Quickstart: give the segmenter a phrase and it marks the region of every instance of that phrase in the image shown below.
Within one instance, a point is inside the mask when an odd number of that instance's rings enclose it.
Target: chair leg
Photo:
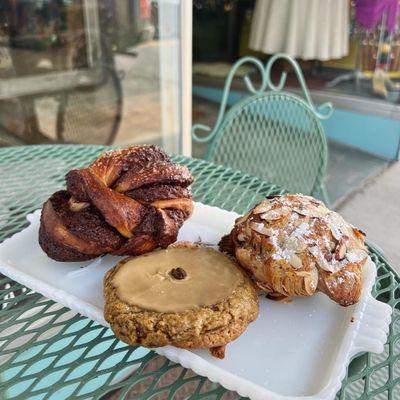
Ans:
[[[328,194],[326,188],[324,184],[321,184],[320,190],[322,198],[325,204],[328,208],[331,206]]]
[[[329,198],[325,185],[322,183],[321,185],[314,189],[311,195],[323,201],[328,208],[331,206]]]

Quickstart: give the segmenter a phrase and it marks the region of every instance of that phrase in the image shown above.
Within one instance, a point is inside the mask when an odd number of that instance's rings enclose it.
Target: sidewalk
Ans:
[[[347,220],[367,233],[367,238],[379,246],[395,269],[400,273],[400,161],[388,167],[383,173],[369,181],[361,188],[354,193],[342,204],[337,209]]]

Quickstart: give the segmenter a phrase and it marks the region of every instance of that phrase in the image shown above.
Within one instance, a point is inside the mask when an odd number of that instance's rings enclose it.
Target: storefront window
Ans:
[[[180,100],[182,96],[181,51],[181,0],[41,0],[26,0],[22,1],[4,0],[0,5],[0,145],[48,143],[56,142],[124,145],[135,143],[153,143],[161,145],[169,152],[182,152],[182,116]]]
[[[194,0],[193,5],[193,123],[214,126],[223,96],[225,81],[234,63],[244,57],[255,57],[265,65],[275,53],[285,53],[297,61],[302,71],[310,95],[316,105],[331,102],[334,111],[329,119],[322,121],[329,148],[327,183],[328,192],[333,204],[344,202],[348,195],[367,180],[383,171],[390,161],[399,159],[400,135],[400,5],[397,0],[384,1],[380,0],[222,0],[218,1]],[[247,75],[256,88],[261,86],[261,75],[253,63],[245,63],[235,74],[227,103],[228,108],[250,95],[244,79]],[[291,65],[284,61],[278,61],[272,67],[271,80],[277,85],[283,71],[287,74],[285,89],[302,97],[298,79]],[[194,142],[193,153],[197,158],[206,156],[207,144]]]
[[[311,90],[323,90],[327,95],[332,94],[354,95],[392,104],[400,104],[400,85],[396,82],[400,77],[400,43],[399,16],[395,6],[396,1],[354,1],[344,0],[315,2],[306,0],[302,1],[257,0],[218,1],[194,0],[194,44],[194,83],[204,83],[204,77],[213,78],[225,77],[230,65],[240,57],[248,55],[257,57],[263,60],[278,52],[286,53],[300,61],[304,75]],[[295,86],[295,82],[289,80],[289,85]]]

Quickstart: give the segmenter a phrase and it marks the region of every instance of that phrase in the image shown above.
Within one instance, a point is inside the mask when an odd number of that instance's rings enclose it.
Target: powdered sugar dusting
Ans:
[[[361,261],[367,257],[367,253],[364,251],[359,249],[355,249],[350,251],[346,254],[346,256],[347,260],[351,263],[357,263]]]
[[[348,264],[361,262],[367,255],[366,251],[359,248],[360,244],[356,239],[351,226],[337,213],[329,210],[323,203],[309,196],[299,195],[285,195],[266,200],[257,205],[247,218],[242,221],[246,226],[249,221],[251,229],[264,236],[272,246],[270,257],[275,260],[283,260],[289,263],[294,269],[302,268],[302,258],[298,256],[306,251],[306,259],[309,264],[313,260],[323,270],[333,273],[337,272]]]

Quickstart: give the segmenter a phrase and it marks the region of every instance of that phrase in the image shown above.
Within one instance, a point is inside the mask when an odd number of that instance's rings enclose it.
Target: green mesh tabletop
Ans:
[[[139,399],[231,399],[239,396],[144,348],[129,346],[117,340],[110,330],[36,293],[0,274],[0,399]],[[64,175],[69,169],[86,165],[96,157],[106,147],[94,146],[53,145],[49,146],[14,147],[0,149],[0,242],[27,226],[26,215],[40,207],[50,194],[64,186]],[[353,359],[338,398],[351,400],[360,399],[400,399],[400,280],[383,256],[371,246],[371,256],[378,269],[378,276],[373,293],[375,297],[390,304],[394,310],[390,333],[384,352],[380,355],[362,354]],[[193,189],[195,199],[207,204],[242,213],[267,195],[282,193],[281,188],[240,172],[204,161],[178,156],[174,160],[187,165],[195,178]]]

